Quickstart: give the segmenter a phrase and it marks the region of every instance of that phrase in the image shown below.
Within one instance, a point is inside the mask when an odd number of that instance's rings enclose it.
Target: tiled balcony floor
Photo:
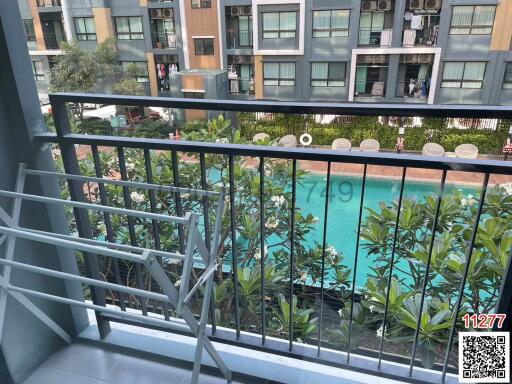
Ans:
[[[191,376],[191,371],[185,367],[179,367],[119,353],[86,344],[75,343],[64,348],[49,358],[26,380],[24,384],[147,384],[189,384]],[[228,382],[219,377],[202,374],[199,381],[202,384],[223,384]],[[243,384],[237,381],[232,381],[233,384]]]

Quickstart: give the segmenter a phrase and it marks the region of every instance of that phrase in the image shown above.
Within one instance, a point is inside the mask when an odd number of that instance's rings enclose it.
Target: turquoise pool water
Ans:
[[[353,270],[354,264],[358,219],[361,197],[362,177],[357,177],[331,174],[331,184],[326,243],[333,246],[337,251],[342,253],[344,257],[344,264]],[[306,240],[312,245],[315,241],[322,244],[325,201],[326,176],[322,175],[309,174],[301,185],[297,185],[297,207],[302,208],[305,214],[310,213],[317,217],[319,222],[314,230]],[[400,190],[401,180],[378,178],[367,178],[366,183],[364,201],[364,208],[379,209],[379,205],[382,201],[388,204],[398,199]],[[409,181],[406,178],[404,190],[404,197],[413,198],[423,200],[424,196],[439,192],[439,183]],[[360,245],[359,252],[356,282],[356,286],[364,285],[371,266],[364,248]],[[452,185],[447,183],[444,193],[449,193],[455,189],[461,189],[466,194],[476,195],[479,191],[478,187]],[[364,209],[363,218],[368,215],[368,210]]]

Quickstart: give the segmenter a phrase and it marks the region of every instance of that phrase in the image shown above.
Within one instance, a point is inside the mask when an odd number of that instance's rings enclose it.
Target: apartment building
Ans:
[[[24,21],[35,80],[43,93],[46,89],[53,57],[60,54],[60,42],[74,39],[85,49],[93,49],[97,43],[108,37],[116,38],[121,64],[137,63],[143,72],[138,80],[145,85],[148,94],[181,97],[373,102],[394,102],[444,104],[512,104],[512,0],[128,0],[18,0]]]

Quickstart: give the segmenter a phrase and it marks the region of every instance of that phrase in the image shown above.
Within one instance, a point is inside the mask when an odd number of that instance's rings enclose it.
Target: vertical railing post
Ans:
[[[265,158],[260,156],[260,167],[259,169],[260,177],[259,201],[260,207],[260,256],[261,290],[261,323],[262,345],[266,344],[265,343],[266,335],[266,318],[265,289],[265,262],[266,258],[265,249],[265,203],[264,194],[265,170],[264,172],[265,164]]]
[[[291,351],[293,347],[293,293],[294,273],[295,265],[294,261],[295,255],[295,222],[296,200],[296,187],[297,165],[297,160],[293,158],[292,163],[292,195],[291,218],[290,248],[290,270],[289,299],[289,350]]]
[[[230,225],[231,231],[232,253],[232,267],[234,290],[236,334],[238,340],[240,336],[240,317],[239,298],[238,275],[237,267],[236,224],[235,188],[234,171],[234,162],[233,155],[229,155],[228,159],[229,161],[229,182],[230,212]]]
[[[50,99],[57,135],[61,140],[67,135],[72,133],[70,126],[67,107],[63,100],[50,95]],[[65,172],[69,174],[80,174],[79,166],[74,144],[70,142],[62,141],[60,147]],[[78,232],[80,237],[92,239],[92,231],[89,219],[88,212],[84,209],[74,208],[73,210]],[[91,278],[98,280],[102,280],[99,270],[98,259],[97,255],[85,252],[84,257],[86,272]],[[71,199],[75,201],[85,202],[85,197],[82,183],[75,180],[68,180],[68,186]],[[92,301],[95,305],[106,306],[106,294],[105,289],[91,286],[90,288]],[[110,324],[99,312],[95,312],[98,327],[101,338],[105,338],[110,332]]]

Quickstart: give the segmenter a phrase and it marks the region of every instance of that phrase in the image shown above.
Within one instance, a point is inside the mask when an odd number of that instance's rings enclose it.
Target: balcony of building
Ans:
[[[62,12],[50,12],[48,13],[42,13],[40,16],[41,25],[43,37],[45,44],[46,50],[57,50],[61,48],[62,43],[66,41],[66,37],[63,23],[62,18]]]
[[[371,0],[363,0],[361,4],[361,12],[359,22],[359,26],[358,45],[361,47],[387,47],[391,46],[394,17],[394,0],[379,0],[375,1]]]
[[[60,7],[62,6],[61,1],[62,0],[37,0],[37,5],[39,8],[43,8]]]
[[[385,97],[386,93],[387,82],[389,63],[389,55],[358,55],[357,58],[355,81],[354,96],[359,99],[366,98]]]
[[[439,33],[439,27],[442,3],[441,0],[411,0],[407,3],[404,18],[404,22],[402,43],[403,47],[409,47],[420,46],[433,47],[437,46],[437,41]]]
[[[252,7],[249,5],[245,6],[235,6],[225,7],[226,27],[226,35],[227,49],[252,49],[253,44],[252,19]]]
[[[398,83],[396,93],[397,97],[406,99],[406,101],[415,102],[427,102],[429,95],[431,83],[434,55],[424,54],[425,55],[413,54],[406,54],[404,55],[400,55],[400,63],[398,69]]]
[[[464,329],[460,318],[467,313],[510,313],[512,272],[510,266],[511,196],[512,166],[499,154],[469,159],[465,150],[458,158],[431,153],[376,153],[376,146],[359,145],[360,131],[355,131],[353,150],[300,145],[289,135],[309,134],[318,141],[320,128],[343,125],[337,132],[348,132],[346,126],[371,116],[403,117],[411,119],[499,119],[494,135],[501,135],[512,117],[512,108],[492,106],[444,106],[384,104],[352,104],[162,98],[62,93],[50,95],[53,115],[43,118],[32,78],[17,5],[6,4],[0,17],[1,66],[0,111],[0,363],[1,381],[11,384],[190,383],[372,383],[458,383],[458,332]],[[364,133],[378,137],[389,149],[389,137],[405,134],[405,145],[419,137],[411,123],[401,134],[397,126],[376,124]],[[97,104],[111,111],[89,120],[79,112],[84,105]],[[201,84],[190,84],[186,90],[192,98]]]
[[[174,9],[170,8],[152,8],[148,10],[150,19],[152,42],[153,49],[177,49],[177,38],[175,26]]]

